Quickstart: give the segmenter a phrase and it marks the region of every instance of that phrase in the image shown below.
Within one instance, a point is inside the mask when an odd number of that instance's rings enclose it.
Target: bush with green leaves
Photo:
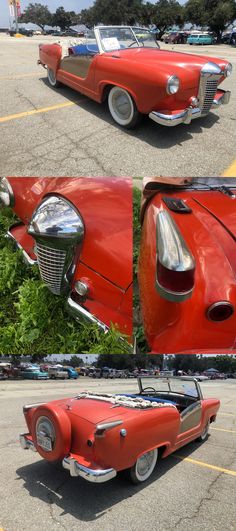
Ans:
[[[17,220],[10,209],[3,209],[0,214],[0,350],[0,354],[40,354],[44,355],[53,354],[106,353],[123,353],[130,352],[131,348],[125,335],[121,340],[119,331],[112,325],[110,330],[106,334],[95,325],[79,323],[69,316],[64,308],[65,300],[63,296],[54,296],[42,282],[40,278],[37,266],[31,267],[24,262],[22,250],[14,250],[13,243],[6,239],[5,235],[9,226]]]

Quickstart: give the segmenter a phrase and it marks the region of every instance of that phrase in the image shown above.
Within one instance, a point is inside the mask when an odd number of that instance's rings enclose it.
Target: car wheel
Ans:
[[[141,114],[137,109],[136,105],[133,99],[129,93],[125,90],[115,85],[110,91],[108,97],[108,105],[110,113],[115,122],[119,125],[127,128],[131,128],[135,127],[140,120]]]
[[[138,458],[134,466],[128,470],[129,478],[133,484],[137,484],[141,483],[147,480],[151,475],[155,467],[157,460],[158,455],[158,451],[159,450],[155,449],[145,453]]]
[[[200,442],[202,442],[206,440],[208,436],[210,424],[210,423],[209,419],[208,421],[200,436],[197,440]]]
[[[47,70],[47,76],[49,83],[52,87],[56,88],[60,86],[60,83],[57,81],[54,71],[48,67]]]

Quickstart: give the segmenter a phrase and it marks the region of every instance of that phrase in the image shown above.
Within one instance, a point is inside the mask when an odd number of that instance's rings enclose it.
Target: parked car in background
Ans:
[[[209,34],[191,34],[193,35],[189,35],[187,39],[187,43],[191,45],[193,44],[198,45],[204,45],[215,44],[216,40],[216,39],[213,35]]]
[[[7,378],[7,377],[6,373],[2,370],[0,368],[0,381],[6,380]]]
[[[150,477],[157,463],[158,456],[164,458],[188,443],[197,439],[202,442],[207,439],[210,423],[215,421],[220,404],[219,400],[211,398],[204,399],[198,382],[192,378],[165,378],[143,377],[138,379],[138,388],[131,394],[110,395],[86,392],[82,392],[72,399],[66,398],[58,400],[25,406],[23,410],[27,426],[27,432],[20,435],[20,442],[23,449],[34,449],[49,462],[62,461],[62,466],[70,472],[71,476],[79,476],[91,482],[101,483],[114,478],[119,471],[125,470],[128,477],[134,484],[141,484]]]
[[[152,353],[167,354],[185,353],[190,354],[236,354],[236,179],[222,178],[218,177],[205,180],[200,178],[160,178],[144,180],[141,220],[142,227],[138,273],[140,300],[145,334]]]
[[[221,58],[214,58],[165,50],[159,50],[157,43],[150,47],[150,38],[146,41],[143,36],[144,28],[139,38],[131,26],[100,26],[89,32],[84,43],[73,46],[63,46],[59,43],[51,44],[39,44],[39,59],[38,63],[47,68],[48,82],[53,88],[58,87],[61,83],[68,86],[100,103],[107,101],[110,114],[115,122],[120,126],[127,128],[134,128],[145,114],[158,125],[173,126],[181,124],[189,124],[194,119],[208,115],[211,110],[229,102],[230,92],[218,88],[224,79],[231,74],[232,66],[229,62]]]
[[[48,371],[49,378],[52,379],[65,379],[69,378],[69,374],[67,370],[63,367],[57,366],[51,366]]]
[[[44,380],[49,378],[49,376],[48,372],[43,371],[37,366],[31,366],[24,368],[19,372],[19,376],[24,379],[29,379],[40,380],[44,379]]]
[[[96,178],[85,177],[81,178],[43,178],[17,178],[0,179],[0,200],[3,204],[11,206],[21,221],[10,228],[8,236],[22,252],[25,259],[29,265],[37,264],[43,281],[48,288],[55,296],[63,295],[68,312],[77,320],[97,325],[105,333],[112,323],[122,334],[126,334],[131,342],[132,332],[132,195],[132,178],[114,178],[110,177]]]
[[[78,379],[79,375],[77,371],[72,367],[64,367],[64,370],[66,370],[68,374],[68,378],[71,379]]]
[[[165,36],[164,41],[167,44],[185,44],[187,40],[188,34],[185,32],[171,32]]]

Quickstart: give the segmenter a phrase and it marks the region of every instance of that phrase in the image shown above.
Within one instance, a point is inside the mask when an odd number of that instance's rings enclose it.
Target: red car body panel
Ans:
[[[145,333],[152,353],[236,353],[236,311],[229,319],[219,322],[215,322],[208,319],[207,310],[213,304],[220,301],[227,301],[236,307],[236,200],[218,191],[174,190],[166,189],[157,193],[146,205],[142,230],[139,264],[139,281],[140,297]],[[190,298],[181,302],[168,301],[157,291],[155,283],[156,271],[156,254],[157,250],[156,235],[156,221],[158,213],[164,209],[168,210],[178,227],[196,263],[194,288]],[[178,198],[182,199],[188,207],[192,208],[192,213],[184,214],[170,211],[162,200],[163,196]]]
[[[169,112],[173,111],[176,113],[180,110],[190,105],[190,97],[196,97],[198,93],[200,70],[207,62],[212,61],[223,69],[229,62],[222,59],[149,48],[124,49],[95,55],[91,61],[87,77],[83,78],[60,69],[61,47],[57,44],[46,45],[40,45],[39,52],[40,62],[52,69],[58,81],[84,94],[98,102],[102,102],[106,94],[106,87],[113,85],[119,86],[129,92],[136,103],[138,109],[142,114],[147,114],[153,111]],[[177,75],[180,79],[180,88],[176,95],[167,95],[166,86],[167,80],[172,75]],[[224,76],[219,79],[219,83],[223,82]]]
[[[118,471],[130,468],[142,454],[155,448],[165,449],[161,457],[165,457],[201,435],[207,422],[215,419],[220,403],[218,399],[201,399],[200,404],[201,410],[199,423],[181,434],[180,425],[180,413],[176,407],[171,406],[145,410],[134,409],[117,405],[114,410],[109,402],[92,399],[72,399],[68,398],[51,402],[46,405],[55,416],[60,416],[61,409],[66,414],[61,421],[61,430],[66,432],[68,419],[71,427],[71,441],[69,455],[84,465],[94,469],[110,467]],[[44,414],[44,405],[25,410],[25,417],[29,432],[26,437],[31,439],[42,457],[54,461],[53,455],[45,452],[38,446],[35,434],[35,411],[40,415],[40,409]],[[109,430],[101,438],[95,435],[96,425],[102,422],[108,422],[122,420],[122,424]],[[126,437],[120,437],[120,428],[125,428],[127,432]],[[63,457],[63,443],[61,443],[61,454]],[[93,444],[88,445],[87,440]]]
[[[122,332],[132,334],[132,215],[132,179],[102,178],[29,178],[9,177],[8,180],[14,192],[15,200],[14,211],[22,221],[24,225],[11,228],[11,232],[16,240],[31,257],[35,259],[34,250],[35,240],[27,234],[27,227],[35,209],[45,197],[51,194],[59,195],[70,201],[78,210],[84,222],[85,232],[82,249],[76,263],[76,267],[71,286],[72,290],[76,281],[82,277],[87,279],[90,286],[90,296],[86,301],[86,307],[102,321],[109,326],[111,322],[117,323]]]

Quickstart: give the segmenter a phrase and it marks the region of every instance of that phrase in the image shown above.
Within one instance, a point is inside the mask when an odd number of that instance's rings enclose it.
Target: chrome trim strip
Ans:
[[[32,266],[36,264],[37,264],[37,259],[32,259],[24,249],[21,245],[14,237],[11,233],[9,229],[6,234],[6,237],[12,240],[17,248],[18,249],[21,251],[25,260],[28,265]]]
[[[26,450],[30,449],[35,452],[37,452],[37,450],[32,440],[27,439],[27,435],[29,434],[20,434],[19,438],[20,444],[22,448],[22,449]]]
[[[184,292],[180,293],[174,292],[168,291],[170,290],[165,289],[161,286],[156,277],[156,288],[160,295],[170,302],[182,302],[190,298],[192,294],[193,290],[192,288],[191,290]]]
[[[63,459],[62,464],[63,468],[67,469],[72,477],[76,477],[80,476],[90,482],[97,483],[102,483],[114,478],[117,474],[116,470],[112,468],[106,469],[99,469],[95,470],[87,467],[81,464],[74,458],[68,456]]]
[[[39,406],[44,405],[47,403],[45,402],[38,402],[40,403],[28,404],[23,406],[23,413],[29,410]]]
[[[72,299],[71,294],[67,299],[66,304],[66,308],[69,314],[70,313],[76,320],[80,321],[83,320],[86,322],[94,323],[98,325],[105,333],[109,330],[109,327],[104,323],[98,319],[92,314],[82,306],[80,305]]]

